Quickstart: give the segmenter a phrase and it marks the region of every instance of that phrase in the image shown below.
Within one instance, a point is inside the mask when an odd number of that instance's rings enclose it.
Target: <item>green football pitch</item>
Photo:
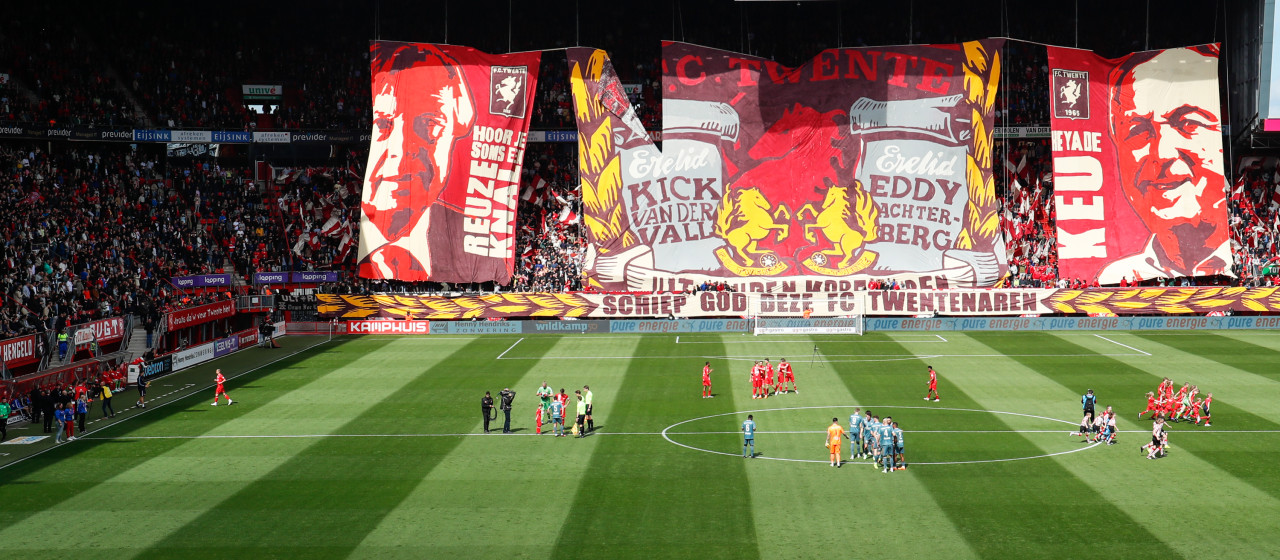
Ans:
[[[756,558],[1276,558],[1280,552],[1280,335],[1268,332],[945,333],[850,336],[638,335],[359,337],[288,337],[280,350],[254,349],[157,380],[147,409],[129,408],[137,394],[126,391],[115,400],[121,415],[92,423],[89,433],[68,444],[0,445],[0,545],[11,556],[82,558]],[[907,469],[886,474],[859,460],[831,469],[821,444],[833,416],[845,424],[856,406],[895,418],[905,431]],[[1137,447],[1150,440],[1151,422],[1136,418],[1163,375],[1214,393],[1213,427],[1174,424],[1167,458],[1147,460]],[[544,381],[570,393],[588,383],[594,392],[596,432],[582,440],[534,434],[535,389]],[[1118,445],[1091,445],[1069,435],[1081,417],[1080,396],[1089,388],[1119,413]],[[747,375],[752,360],[787,358],[794,366],[800,392],[752,400]],[[479,397],[508,387],[516,391],[512,435],[482,434]],[[757,459],[742,459],[739,427],[749,412],[758,423]],[[213,367],[223,368],[235,406],[211,406]],[[924,402],[928,364],[939,371],[941,402]],[[715,399],[700,399],[702,365],[712,363]],[[9,436],[41,436],[39,428],[25,427]]]

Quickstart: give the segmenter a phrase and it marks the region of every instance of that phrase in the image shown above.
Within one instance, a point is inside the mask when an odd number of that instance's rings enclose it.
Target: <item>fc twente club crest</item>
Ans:
[[[489,109],[490,114],[504,116],[511,118],[521,118],[525,115],[526,101],[526,88],[528,77],[528,69],[524,66],[491,66],[491,85]]]
[[[1054,112],[1055,118],[1089,120],[1089,73],[1085,71],[1054,69],[1052,76],[1052,89],[1054,93]]]

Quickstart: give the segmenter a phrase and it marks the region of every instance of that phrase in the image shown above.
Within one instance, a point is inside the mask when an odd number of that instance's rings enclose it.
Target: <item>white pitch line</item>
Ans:
[[[1146,356],[1152,356],[1152,354],[1128,345],[1121,343],[1099,334],[1095,334],[1096,337],[1109,342],[1113,344],[1121,346],[1142,354]]]
[[[742,340],[706,341],[681,341],[678,335],[675,343],[684,345],[695,344],[747,344],[770,343],[782,343],[809,344],[815,342],[820,344],[827,341],[797,340],[786,340],[764,339]],[[944,339],[940,340],[932,339],[910,340],[893,339],[891,340],[866,340],[842,341],[841,343],[857,344],[878,343],[930,343],[949,342]]]
[[[940,358],[1008,358],[1031,357],[1043,358],[1056,357],[1066,357],[1075,358],[1096,356],[1101,357],[1119,357],[1152,356],[1148,353],[1137,351],[1140,353],[1096,353],[1084,355],[1078,354],[931,354],[927,355],[899,354],[822,354],[828,358],[863,358],[850,360],[830,359],[824,360],[833,363],[845,363],[879,361],[895,361]],[[634,360],[637,356],[551,356],[529,357],[501,357],[497,359],[510,360]],[[697,355],[693,356],[640,356],[639,359],[678,359],[682,360],[697,359],[710,359],[734,361],[755,361],[759,358],[735,356],[718,356]]]
[[[117,436],[95,436],[77,437],[77,439],[96,440],[163,440],[236,439],[311,439],[334,438],[414,438],[500,436],[552,436],[550,430],[543,433],[486,434],[481,432],[461,433],[415,433],[393,434],[253,434],[133,436],[129,435]],[[906,430],[906,433],[923,434],[1016,434],[1049,433],[1060,434],[1064,430]],[[663,436],[663,432],[601,432],[591,432],[589,437],[600,436]],[[667,432],[672,436],[701,435],[739,435],[741,431],[701,431],[697,432]],[[1187,433],[1280,433],[1280,430],[1237,430],[1225,431],[1175,432],[1180,434]],[[758,434],[775,435],[802,434],[808,435],[826,433],[820,430],[809,431],[757,431]],[[1149,430],[1120,430],[1119,433],[1149,433]]]
[[[145,408],[136,414],[123,418],[103,427],[88,431],[76,436],[76,440],[96,438],[85,438],[89,435],[133,419],[172,403],[181,402],[183,399],[175,399],[157,405],[151,408]],[[259,366],[226,378],[230,380],[243,376],[322,345],[326,344],[330,340],[323,340],[315,344],[308,346]],[[0,471],[62,446],[55,445],[0,466]],[[196,390],[192,394],[214,387],[215,384],[209,384],[202,389]]]
[[[525,339],[522,337],[516,341],[507,349],[499,355],[496,359],[503,359],[504,356],[513,349],[521,342]]]

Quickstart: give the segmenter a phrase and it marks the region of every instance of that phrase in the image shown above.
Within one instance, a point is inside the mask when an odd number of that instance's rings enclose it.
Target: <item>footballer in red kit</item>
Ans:
[[[929,381],[928,382],[928,391],[924,400],[928,401],[932,399],[935,403],[941,400],[937,390],[937,373],[932,366],[928,366]]]
[[[775,375],[774,369],[771,363],[766,359],[764,368],[763,387],[763,392],[766,398],[770,395],[770,389],[774,387]]]
[[[763,398],[760,395],[760,387],[763,383],[762,379],[764,375],[764,372],[760,371],[760,362],[755,362],[755,366],[751,366],[751,398],[756,399]]]
[[[212,405],[217,406],[219,396],[225,396],[227,400],[227,405],[234,404],[231,398],[224,388],[225,378],[220,369],[217,369],[215,380],[216,384],[215,397]]]
[[[712,369],[709,364],[709,362],[706,362],[702,371],[702,398],[712,398],[712,386],[710,376]]]
[[[1145,410],[1139,413],[1139,419],[1148,412],[1158,413],[1160,409],[1155,396],[1155,393],[1149,392],[1147,394],[1147,405]]]
[[[790,391],[794,393],[798,393],[794,375],[791,364],[786,361],[785,358],[780,358],[780,363],[778,367],[779,375],[779,385],[783,385],[785,383],[790,383],[791,387]],[[785,391],[785,386],[783,388]]]

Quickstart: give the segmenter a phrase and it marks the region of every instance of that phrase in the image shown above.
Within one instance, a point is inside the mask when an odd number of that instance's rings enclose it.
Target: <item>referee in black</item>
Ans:
[[[486,391],[481,401],[484,430],[485,434],[490,432],[490,423],[494,406],[494,400],[489,391]]]
[[[1095,418],[1096,395],[1092,389],[1088,389],[1086,393],[1082,397],[1082,406],[1084,415],[1088,418],[1091,426]]]

